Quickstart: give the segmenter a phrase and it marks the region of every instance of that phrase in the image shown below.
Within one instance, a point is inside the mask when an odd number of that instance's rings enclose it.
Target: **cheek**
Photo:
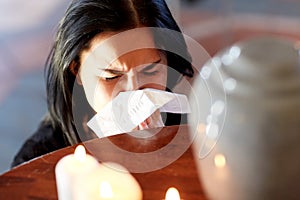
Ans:
[[[90,106],[97,112],[99,112],[112,98],[112,92],[114,87],[110,85],[108,86],[105,85],[101,83],[101,82],[97,76],[81,76],[82,85],[85,93],[86,98]]]
[[[111,101],[114,95],[113,96],[114,90],[114,86],[112,85],[105,85],[98,81],[97,86],[95,89],[94,96],[93,94],[94,104],[94,110],[97,112],[99,112],[107,103]]]
[[[157,76],[152,79],[153,86],[151,88],[162,90],[165,90],[166,89],[167,81],[167,73],[163,73],[165,74],[161,74]]]
[[[154,88],[154,89],[165,90],[167,85],[167,67],[164,66],[161,70],[160,73],[159,73],[155,76],[150,78],[149,85],[149,87]]]

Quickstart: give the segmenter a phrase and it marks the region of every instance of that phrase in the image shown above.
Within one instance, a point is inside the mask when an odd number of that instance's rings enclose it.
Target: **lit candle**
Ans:
[[[108,182],[104,181],[100,183],[99,193],[99,197],[104,199],[107,198],[105,199],[109,199],[113,198],[113,193],[111,185]]]
[[[74,154],[68,155],[62,158],[57,164],[55,168],[56,182],[58,194],[58,199],[61,200],[70,200],[75,198],[73,195],[74,188],[73,187],[73,183],[83,175],[90,171],[98,166],[99,166],[99,164],[97,160],[91,156],[86,154],[85,148],[81,145],[78,145],[75,150]]]
[[[168,189],[165,196],[165,200],[180,200],[180,195],[177,189],[173,187],[172,187]]]
[[[85,199],[94,200],[142,200],[142,191],[139,184],[129,172],[123,167],[118,164],[114,163],[102,163],[101,165],[92,171],[75,183],[74,191],[75,193],[75,200]]]

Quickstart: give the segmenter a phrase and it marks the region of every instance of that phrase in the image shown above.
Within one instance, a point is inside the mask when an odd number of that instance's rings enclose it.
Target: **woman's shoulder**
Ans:
[[[50,118],[46,115],[42,121],[40,122],[39,126],[32,136],[27,139],[24,143],[19,151],[14,158],[12,165],[12,167],[16,166],[22,163],[30,160],[34,158],[45,154],[65,147],[69,145],[69,144],[65,138],[62,130],[58,128],[53,127]]]

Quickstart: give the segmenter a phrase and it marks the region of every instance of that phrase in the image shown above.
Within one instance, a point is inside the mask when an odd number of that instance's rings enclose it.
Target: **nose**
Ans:
[[[137,70],[131,69],[127,74],[127,82],[124,84],[126,84],[125,89],[126,90],[128,91],[135,90],[139,89],[139,84],[138,75],[136,71]]]

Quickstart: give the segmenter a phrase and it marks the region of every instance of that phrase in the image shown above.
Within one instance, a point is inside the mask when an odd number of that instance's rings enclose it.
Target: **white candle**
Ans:
[[[96,168],[100,165],[99,164],[97,160],[91,156],[86,154],[85,149],[82,145],[78,145],[75,150],[74,154],[68,155],[62,158],[57,164],[55,168],[56,184],[57,185],[58,197],[59,200],[72,200],[76,197],[73,196],[74,191],[73,184],[76,180],[88,172]]]
[[[138,183],[130,173],[123,167],[118,164],[114,163],[102,163],[99,167],[93,170],[87,175],[83,177],[75,183],[74,193],[75,191],[75,200],[80,200],[84,199],[93,200],[142,200],[142,191]]]
[[[180,195],[177,189],[173,187],[172,187],[168,189],[166,193],[165,200],[180,200]]]
[[[105,181],[104,181],[100,183],[99,194],[100,198],[106,199],[110,199],[113,198],[114,194],[113,196],[113,191],[111,186],[110,183],[109,183]]]

